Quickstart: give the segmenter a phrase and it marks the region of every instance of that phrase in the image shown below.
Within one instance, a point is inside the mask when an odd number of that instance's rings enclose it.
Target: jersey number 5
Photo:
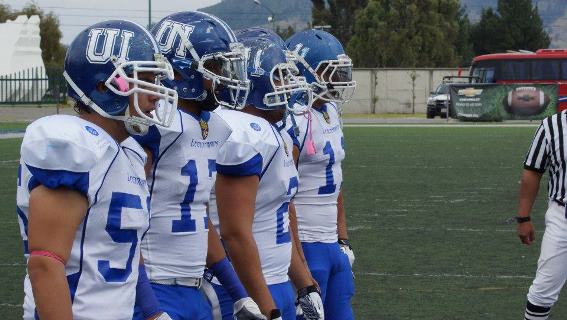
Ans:
[[[98,270],[107,282],[125,282],[132,271],[132,261],[137,247],[138,237],[136,229],[121,229],[122,208],[142,209],[141,198],[137,195],[118,192],[113,192],[110,203],[108,216],[107,220],[106,229],[112,240],[118,243],[130,243],[129,253],[125,268],[111,268],[109,260],[98,260]]]

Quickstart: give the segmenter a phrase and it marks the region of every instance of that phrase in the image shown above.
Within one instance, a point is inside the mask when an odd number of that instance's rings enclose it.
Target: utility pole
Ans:
[[[151,0],[148,0],[148,26],[148,30],[151,30],[152,25],[151,24]]]

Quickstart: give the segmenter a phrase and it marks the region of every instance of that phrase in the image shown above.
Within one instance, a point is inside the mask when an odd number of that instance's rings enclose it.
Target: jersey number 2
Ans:
[[[289,212],[289,201],[285,201],[278,209],[276,213],[277,218],[276,221],[276,244],[282,244],[291,242],[290,238],[289,227],[285,228],[284,221],[285,214]],[[297,177],[291,177],[289,183],[287,195],[290,195],[292,190],[295,188],[298,188],[298,181]]]

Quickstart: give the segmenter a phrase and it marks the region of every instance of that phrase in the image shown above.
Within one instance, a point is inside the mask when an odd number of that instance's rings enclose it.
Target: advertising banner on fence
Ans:
[[[488,84],[450,84],[450,116],[461,120],[482,121],[523,120],[531,120],[542,119],[556,112],[557,112],[558,94],[558,86],[554,84],[520,84],[510,85]]]

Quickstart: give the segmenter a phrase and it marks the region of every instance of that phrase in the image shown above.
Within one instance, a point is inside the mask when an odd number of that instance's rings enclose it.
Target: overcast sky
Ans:
[[[111,19],[125,19],[137,22],[146,26],[148,21],[148,0],[81,0],[35,0],[34,2],[45,11],[52,11],[59,17],[61,28],[63,34],[62,43],[69,44],[76,35],[85,27],[100,21]],[[188,10],[194,10],[212,5],[221,1],[219,0],[152,0],[152,21],[157,22],[163,17],[174,12]],[[20,9],[30,2],[30,0],[0,0],[0,2],[8,5],[13,9]]]

